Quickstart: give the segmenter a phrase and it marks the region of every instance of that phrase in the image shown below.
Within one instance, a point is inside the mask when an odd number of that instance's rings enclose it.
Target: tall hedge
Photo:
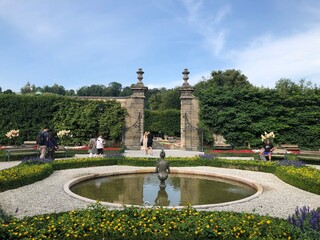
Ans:
[[[0,144],[20,144],[26,140],[35,140],[35,137],[40,130],[47,124],[51,126],[53,122],[53,115],[57,110],[56,103],[62,100],[62,98],[56,96],[26,95],[18,95],[0,94]],[[20,131],[20,136],[14,139],[8,139],[4,134],[13,129]]]
[[[121,133],[122,129],[125,125],[125,111],[117,101],[108,101],[104,102],[88,100],[71,99],[71,98],[53,95],[18,95],[0,94],[0,145],[13,144],[18,145],[27,140],[34,141],[38,132],[47,124],[56,132],[63,130],[71,130],[71,135],[67,143],[74,144],[81,144],[87,142],[92,134],[102,133],[105,139],[121,140]],[[20,131],[19,137],[12,139],[7,138],[4,134],[13,129]]]
[[[180,110],[173,109],[170,109],[162,111],[155,110],[145,110],[145,130],[150,132],[157,133],[166,134],[170,136],[180,136]]]
[[[245,146],[249,143],[252,146],[260,146],[261,142],[261,133],[275,131],[276,137],[274,140],[276,144],[296,144],[305,149],[319,149],[320,143],[320,89],[316,88],[305,88],[299,87],[292,91],[289,89],[268,89],[253,87],[227,87],[211,86],[209,85],[205,88],[199,89],[198,94],[200,101],[200,116],[202,124],[208,128],[213,133],[219,133],[223,135],[229,143],[237,147]]]

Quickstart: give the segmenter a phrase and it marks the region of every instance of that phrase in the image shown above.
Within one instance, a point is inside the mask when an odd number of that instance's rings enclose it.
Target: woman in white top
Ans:
[[[96,142],[97,152],[99,156],[103,156],[103,148],[105,143],[104,138],[103,140],[101,133],[98,137]]]

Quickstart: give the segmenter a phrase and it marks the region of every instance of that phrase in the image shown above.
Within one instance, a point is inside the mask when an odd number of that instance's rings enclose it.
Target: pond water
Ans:
[[[90,199],[113,203],[131,205],[144,205],[144,204],[160,206],[184,206],[188,204],[196,205],[213,204],[228,202],[242,199],[250,196],[256,193],[256,189],[243,183],[220,178],[199,175],[181,174],[170,174],[166,182],[166,189],[159,188],[160,181],[155,173],[143,174],[130,174],[95,178],[83,181],[72,186],[70,190],[76,194]]]

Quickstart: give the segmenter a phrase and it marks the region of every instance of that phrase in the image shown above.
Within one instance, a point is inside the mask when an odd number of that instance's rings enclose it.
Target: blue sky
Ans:
[[[297,83],[300,79],[310,80],[319,87],[320,83],[320,1],[314,0],[133,0],[0,0],[0,86],[4,92],[7,88],[17,92],[28,82],[37,86],[51,86],[56,83],[68,89],[76,90],[83,86],[98,84],[107,85],[111,82],[119,82],[124,87],[137,82],[137,70],[142,67],[145,73],[143,83],[150,88],[159,87],[172,88],[183,84],[181,71],[187,67],[190,72],[190,83],[195,84],[204,77],[208,77],[212,71],[231,69],[240,70],[253,85],[273,88],[279,79],[288,78]]]

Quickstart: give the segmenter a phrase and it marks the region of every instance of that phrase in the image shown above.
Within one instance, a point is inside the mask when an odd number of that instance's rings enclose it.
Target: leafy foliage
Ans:
[[[277,84],[276,89],[269,89],[253,87],[247,82],[245,77],[233,70],[228,70],[224,72],[213,72],[212,77],[197,84],[195,94],[199,97],[200,103],[200,117],[201,123],[208,132],[221,134],[226,138],[227,142],[236,147],[241,147],[249,144],[252,146],[260,146],[260,133],[269,132],[275,132],[276,136],[275,143],[282,144],[287,143],[296,144],[304,148],[317,148],[320,144],[320,122],[320,89],[302,81],[298,85],[289,80],[281,79]]]
[[[158,207],[154,207],[150,209],[142,208],[127,207],[122,210],[110,210],[98,204],[94,204],[84,210],[72,211],[64,213],[39,215],[22,219],[12,218],[10,222],[5,224],[1,223],[4,226],[0,232],[0,237],[4,239],[40,238],[59,239],[137,239],[237,239],[297,239],[301,237],[301,231],[293,226],[284,219],[274,218],[266,216],[260,216],[256,214],[244,213],[220,212],[198,211],[191,207],[187,206],[180,210],[175,208],[169,209]]]
[[[115,141],[120,141],[122,130],[125,124],[125,111],[118,102],[114,101],[99,102],[95,101],[74,99],[65,97],[50,95],[10,95],[0,94],[0,115],[2,116],[0,120],[0,144],[9,144],[9,139],[5,137],[6,132],[12,129],[20,129],[19,137],[15,139],[17,145],[27,140],[34,141],[38,132],[47,124],[56,131],[67,129],[71,130],[72,137],[69,140],[68,144],[79,144],[86,143],[92,134],[102,133],[105,139],[111,139]]]
[[[170,136],[175,136],[180,135],[180,110],[171,109],[167,109],[169,110],[157,111],[145,110],[145,130],[150,132],[157,133],[161,132],[161,134],[166,134]]]

